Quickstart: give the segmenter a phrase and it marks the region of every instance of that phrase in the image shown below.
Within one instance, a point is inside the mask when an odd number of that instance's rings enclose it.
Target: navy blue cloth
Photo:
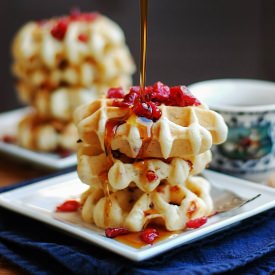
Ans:
[[[31,274],[78,274],[82,275],[89,274],[148,274],[152,275],[167,274],[204,274],[269,274],[275,270],[275,208],[246,220],[236,226],[210,236],[194,243],[174,249],[159,256],[142,262],[132,262],[104,249],[74,238],[42,223],[12,212],[0,207],[0,255],[21,268]],[[6,191],[11,188],[7,188],[0,191]]]

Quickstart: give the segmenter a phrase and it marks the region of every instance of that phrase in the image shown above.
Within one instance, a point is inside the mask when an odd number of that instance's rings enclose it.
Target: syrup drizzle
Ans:
[[[146,62],[147,42],[147,32],[148,28],[147,24],[148,6],[148,0],[140,0],[140,88],[141,98],[144,103],[145,95],[144,90],[145,92],[146,72]]]
[[[131,110],[130,112],[123,117],[119,118],[113,118],[109,119],[106,123],[106,127],[104,139],[104,147],[106,155],[111,166],[114,161],[112,152],[111,143],[116,133],[118,127],[122,124],[127,122],[134,125],[138,127],[142,141],[142,145],[138,153],[137,159],[142,157],[151,140],[152,121],[147,119],[140,118],[135,116]],[[145,95],[146,67],[147,26],[148,0],[140,0],[140,89],[141,101],[145,103]],[[106,199],[105,209],[104,210],[105,216],[104,218],[105,226],[108,226],[108,219],[110,210],[112,203],[110,197],[110,192],[108,184],[108,179],[106,174],[102,178],[102,182]],[[132,114],[135,119],[130,119]]]
[[[109,119],[106,123],[105,128],[106,126],[104,140],[105,153],[108,159],[109,164],[110,166],[114,163],[112,152],[111,143],[116,133],[117,129],[121,124],[125,123],[128,117],[128,115],[124,116],[126,117],[119,118],[115,118]],[[110,211],[112,204],[112,202],[110,198],[110,193],[107,173],[103,173],[105,174],[101,175],[101,180],[106,201],[104,208],[104,223],[105,227],[109,227],[108,220],[109,222]]]
[[[115,237],[115,241],[116,240],[127,245],[138,249],[143,247],[144,246],[148,245],[147,243],[143,242],[140,238],[140,232],[130,232],[132,233],[128,233],[128,234]],[[160,226],[154,226],[154,228],[156,228],[159,234],[159,237],[152,243],[156,243],[166,239],[173,238],[179,235],[182,231],[168,231],[164,228]]]

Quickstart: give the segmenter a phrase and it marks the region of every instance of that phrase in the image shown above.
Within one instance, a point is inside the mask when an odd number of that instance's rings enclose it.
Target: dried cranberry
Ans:
[[[125,102],[121,100],[115,99],[114,99],[112,103],[112,106],[115,107],[125,108],[126,107],[128,108],[131,104]]]
[[[81,206],[81,205],[78,201],[74,200],[68,200],[66,201],[60,205],[56,207],[56,211],[59,212],[74,212],[78,210]]]
[[[190,92],[186,86],[176,86],[170,88],[170,97],[167,105],[175,106],[179,106],[183,107],[188,106],[196,106],[200,105],[200,103]]]
[[[78,40],[81,42],[86,43],[88,40],[88,36],[85,34],[79,34],[78,36]]]
[[[145,230],[141,232],[139,236],[141,240],[148,244],[151,244],[152,245],[155,240],[155,239],[159,237],[159,233],[156,229],[152,228],[149,228],[145,229]]]
[[[123,101],[128,104],[131,105],[135,103],[140,96],[141,95],[133,90],[130,90],[130,92],[124,96],[124,100]]]
[[[145,117],[146,118],[154,121],[158,120],[161,116],[161,110],[152,102],[139,102],[134,105],[133,110],[136,115],[141,117]]]
[[[156,173],[154,171],[148,170],[146,173],[146,177],[150,183],[151,182],[152,182],[158,179],[158,177]]]
[[[78,20],[88,21],[89,22],[94,20],[98,17],[98,13],[94,12],[92,13],[83,13],[79,16]]]
[[[65,158],[71,155],[73,153],[69,150],[60,148],[61,149],[58,149],[54,152],[59,155],[60,158]]]
[[[125,228],[107,228],[106,227],[105,232],[106,237],[110,238],[114,238],[118,236],[128,234],[129,232],[129,230]]]
[[[51,30],[51,35],[56,39],[60,41],[62,41],[64,38],[66,34],[69,22],[67,18],[62,18],[64,19],[59,19],[56,23]]]
[[[107,98],[123,98],[124,96],[124,92],[122,88],[110,88],[107,93]]]
[[[140,87],[138,86],[132,86],[130,89],[129,93],[131,93],[131,92],[139,94],[140,92]]]
[[[135,101],[136,103],[140,97],[140,94],[133,90],[130,90],[130,92],[124,96],[123,100],[117,100],[115,99],[112,104],[112,106],[121,107],[129,107],[133,105],[134,105]]]
[[[151,100],[154,101],[155,101],[161,104],[162,103],[164,103],[169,99],[170,95],[170,88],[166,85],[160,82],[156,82],[153,87],[153,90],[151,96]]]
[[[152,114],[152,109],[150,105],[151,104],[149,104],[145,102],[138,102],[133,108],[134,113],[138,116],[145,117],[149,119],[151,118]]]
[[[14,136],[8,135],[4,135],[2,138],[3,142],[8,143],[10,143],[11,144],[16,142],[16,138]]]
[[[200,227],[206,223],[207,221],[207,217],[201,217],[196,219],[190,220],[186,223],[186,227],[188,228],[192,228],[195,229]]]
[[[145,88],[143,92],[142,90],[143,95],[143,99],[146,101],[152,101],[153,89],[153,87],[152,86],[148,86],[146,87]]]

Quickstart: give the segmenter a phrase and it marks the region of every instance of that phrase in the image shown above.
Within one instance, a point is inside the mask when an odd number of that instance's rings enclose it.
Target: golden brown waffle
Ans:
[[[144,193],[136,187],[130,187],[110,194],[107,198],[103,191],[104,190],[91,187],[82,197],[83,208],[82,209],[82,216],[85,222],[96,224],[99,228],[114,227],[122,227],[134,232],[138,232],[151,223],[164,225],[167,230],[171,231],[184,229],[188,220],[210,215],[213,209],[212,201],[209,192],[210,189],[209,184],[206,180],[200,177],[189,177],[184,185],[176,185],[172,186],[168,184],[160,184],[157,189],[149,193]],[[108,209],[108,215],[106,215],[106,209]]]
[[[121,86],[127,90],[132,83],[131,74],[134,72],[135,68],[128,49],[124,48],[114,49],[114,50],[99,61],[89,60],[85,61],[81,64],[73,65],[66,64],[66,60],[58,68],[47,68],[44,64],[37,67],[28,64],[28,62],[16,61],[13,66],[13,72],[15,76],[19,78],[22,83],[29,87],[29,90],[34,90],[43,87],[51,90],[64,85],[71,86],[92,87],[98,85],[106,85],[108,88]]]
[[[125,163],[118,159],[113,159],[113,163],[110,162],[104,153],[98,148],[86,145],[81,145],[78,149],[78,174],[81,180],[92,187],[99,188],[103,188],[104,181],[108,178],[109,188],[112,190],[121,190],[126,188],[131,185],[135,184],[138,188],[144,192],[150,192],[154,190],[164,181],[171,185],[184,184],[187,178],[191,175],[195,175],[202,172],[211,160],[211,152],[208,151],[197,156],[193,156],[188,159],[173,158],[166,162],[162,160],[154,159],[148,159],[131,163]],[[151,174],[153,178],[149,178]]]
[[[210,185],[207,180],[197,176],[208,164],[211,160],[210,146],[223,142],[227,135],[227,127],[222,117],[215,112],[210,110],[191,95],[185,87],[178,86],[170,88],[159,82],[146,88],[142,95],[136,86],[122,99],[118,99],[122,91],[114,89],[109,92],[108,96],[117,98],[113,99],[100,98],[76,109],[74,116],[80,139],[80,144],[78,150],[78,173],[81,180],[85,183],[90,185],[90,189],[82,197],[82,215],[84,220],[89,223],[93,223],[102,228],[113,227],[121,227],[133,231],[140,231],[150,224],[160,224],[170,231],[185,229],[187,221],[209,216],[214,208],[210,195]]]
[[[162,158],[167,159],[173,157],[177,157],[185,159],[189,157],[204,153],[210,149],[212,145],[221,143],[226,139],[227,133],[227,127],[222,117],[217,113],[208,109],[202,105],[198,106],[178,107],[161,105],[159,107],[162,113],[161,117],[158,121],[149,123],[143,124],[143,120],[132,114],[129,108],[112,107],[112,100],[106,99],[98,99],[84,106],[82,106],[75,111],[74,120],[77,126],[80,138],[87,144],[99,147],[104,151],[104,139],[106,132],[106,124],[108,120],[121,118],[121,122],[110,142],[111,149],[119,151],[129,157],[134,158],[138,156],[140,158]],[[146,149],[143,148],[143,139],[147,140],[146,145]]]
[[[73,115],[75,108],[96,98],[100,96],[94,90],[90,89],[69,87],[65,87],[61,88],[57,88],[56,90],[51,91],[44,89],[40,89],[35,92],[29,99],[29,104],[34,107],[39,117],[46,119],[58,119],[62,121],[72,121]]]
[[[35,67],[42,64],[49,68],[57,68],[65,60],[70,64],[77,65],[75,64],[81,65],[86,60],[90,58],[99,62],[113,52],[114,49],[119,48],[127,49],[123,32],[117,24],[106,17],[99,15],[92,21],[74,21],[69,23],[67,27],[66,34],[63,39],[57,39],[51,34],[52,30],[61,18],[55,18],[45,21],[42,25],[41,23],[31,22],[23,26],[16,35],[13,45],[13,54],[16,61],[25,62],[31,67]],[[79,39],[79,37],[85,37],[85,42],[83,39]]]
[[[110,87],[120,87],[124,88],[128,87],[131,83],[131,78],[126,76],[120,76],[107,83],[96,83],[98,82],[92,83],[94,84],[89,87],[83,86],[74,86],[67,85],[54,88],[43,87],[41,88],[29,86],[27,82],[21,81],[18,82],[16,86],[20,100],[23,102],[31,105],[32,104],[35,97],[44,92],[51,93],[55,91],[60,88],[70,90],[89,90],[90,92],[90,96],[91,98],[95,98],[102,97],[106,95],[106,93]],[[90,101],[85,101],[88,102]]]
[[[120,87],[128,89],[132,80],[131,76],[135,70],[135,65],[125,41],[123,31],[116,23],[104,16],[94,13],[82,13],[75,11],[69,15],[36,22],[29,22],[20,29],[16,35],[12,45],[14,61],[13,66],[13,73],[18,78],[17,85],[18,96],[23,102],[32,106],[36,110],[36,115],[23,119],[18,128],[19,135],[18,140],[22,146],[35,150],[49,151],[54,150],[58,147],[64,147],[75,148],[75,139],[77,135],[73,126],[69,126],[72,120],[72,113],[77,106],[96,98],[104,96],[110,87]],[[54,128],[56,124],[62,125],[64,129],[60,131]]]
[[[42,120],[34,113],[32,113],[27,115],[19,122],[17,136],[17,141],[20,146],[33,150],[47,152],[54,151],[58,149],[64,149],[74,151],[76,148],[77,135],[77,131],[73,123],[63,123],[59,121],[55,120]]]

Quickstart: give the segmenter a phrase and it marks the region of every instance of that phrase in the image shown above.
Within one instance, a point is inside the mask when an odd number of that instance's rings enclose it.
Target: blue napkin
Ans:
[[[0,255],[9,261],[31,274],[78,274],[82,275],[89,274],[148,274],[152,275],[167,274],[183,275],[200,274],[269,274],[275,270],[275,208],[248,219],[237,225],[224,231],[214,234],[194,243],[174,249],[159,256],[142,262],[133,262],[108,251],[65,234],[42,223],[4,209],[0,207]],[[19,186],[0,189],[3,192]],[[28,184],[30,182],[18,185],[20,186]]]

